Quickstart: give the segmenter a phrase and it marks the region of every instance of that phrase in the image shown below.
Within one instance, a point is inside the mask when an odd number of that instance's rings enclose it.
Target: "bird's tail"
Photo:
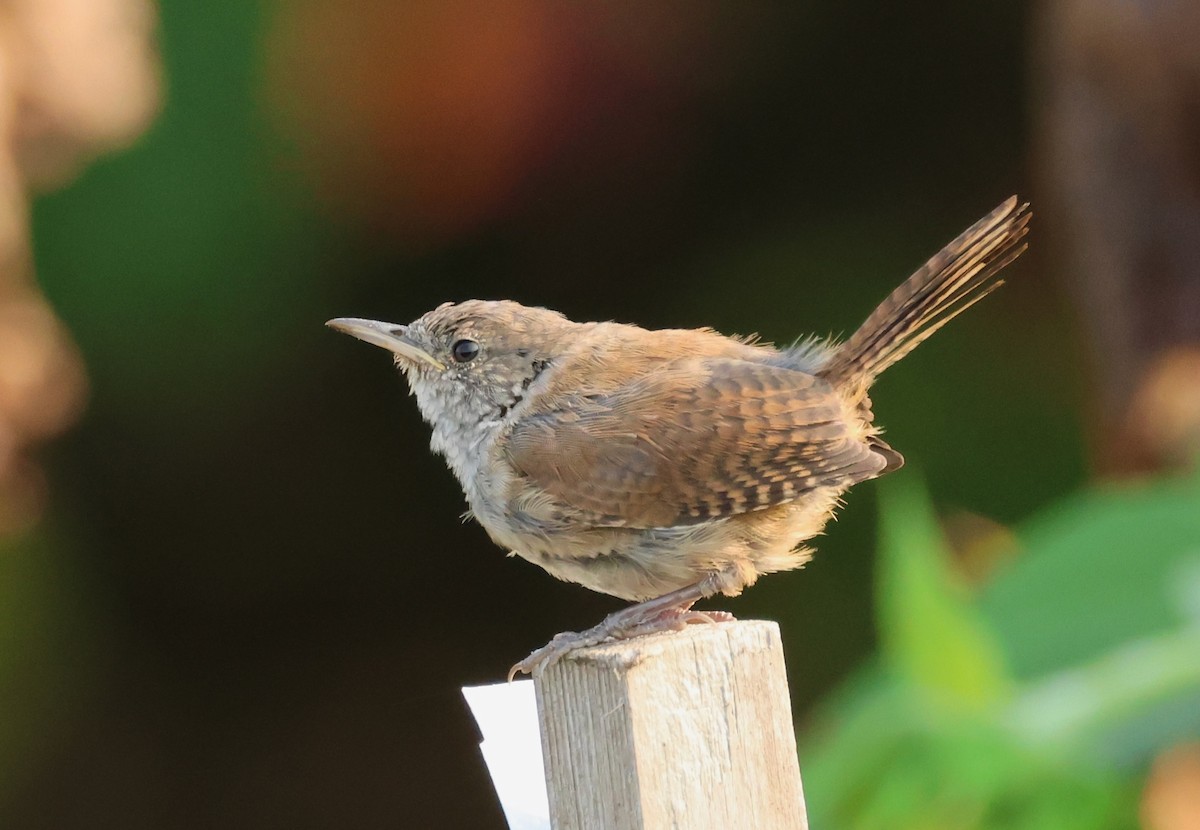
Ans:
[[[1014,195],[969,228],[932,258],[885,299],[850,338],[838,347],[821,373],[836,384],[866,387],[879,375],[952,319],[1001,285],[997,274],[1026,249],[1025,238],[1031,214],[1026,203],[1020,204]]]

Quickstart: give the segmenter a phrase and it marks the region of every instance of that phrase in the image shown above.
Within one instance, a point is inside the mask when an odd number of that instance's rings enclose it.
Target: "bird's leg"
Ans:
[[[668,593],[656,598],[638,603],[608,615],[600,624],[581,632],[564,632],[557,635],[546,645],[536,650],[510,669],[508,676],[510,683],[518,673],[539,674],[572,651],[612,640],[627,639],[657,632],[682,629],[689,624],[725,622],[734,620],[733,614],[719,611],[694,611],[691,606],[700,599],[712,593],[708,579]]]

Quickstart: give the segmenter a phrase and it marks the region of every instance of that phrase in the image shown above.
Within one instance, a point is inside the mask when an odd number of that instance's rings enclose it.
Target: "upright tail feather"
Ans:
[[[838,348],[821,374],[839,384],[868,386],[879,375],[956,316],[1000,286],[999,272],[1021,254],[1028,245],[1021,240],[1026,236],[1031,215],[1027,203],[1019,204],[1016,196],[1012,196],[969,228],[932,258],[885,299],[850,338]]]

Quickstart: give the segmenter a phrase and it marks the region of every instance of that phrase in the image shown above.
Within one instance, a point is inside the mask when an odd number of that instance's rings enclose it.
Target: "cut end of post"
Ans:
[[[679,631],[670,631],[606,643],[578,650],[563,658],[562,664],[573,662],[580,666],[600,667],[619,672],[627,672],[648,661],[666,657],[674,659],[680,656],[680,652],[704,652],[714,656],[725,652],[731,658],[748,650],[752,652],[781,648],[781,638],[777,623],[771,621],[750,620],[690,625]]]

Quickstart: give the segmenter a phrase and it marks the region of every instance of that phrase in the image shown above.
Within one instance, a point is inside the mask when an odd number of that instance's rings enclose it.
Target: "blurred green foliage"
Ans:
[[[882,649],[892,671],[936,704],[971,711],[983,711],[1002,702],[1009,688],[1002,657],[994,637],[969,604],[965,588],[948,569],[931,508],[915,485],[883,488],[880,550],[884,552],[878,567],[878,620]]]
[[[881,653],[822,707],[808,751],[802,753],[813,826],[866,830],[873,828],[1135,828],[1141,782],[1155,754],[1200,733],[1200,476],[1084,492],[1030,520],[1019,532],[1021,553],[972,599],[956,573],[921,486],[911,476],[884,483],[877,591]]]
[[[333,268],[337,250],[329,225],[319,222],[305,183],[289,169],[289,153],[261,106],[261,55],[249,46],[262,36],[267,12],[258,3],[164,4],[162,35],[169,104],[135,151],[99,161],[66,191],[40,199],[36,206],[36,254],[45,292],[83,347],[101,404],[130,425],[152,418],[202,418],[211,425],[240,415],[229,402],[252,395],[263,376],[279,366],[298,336],[320,336],[319,321],[308,316]]]

